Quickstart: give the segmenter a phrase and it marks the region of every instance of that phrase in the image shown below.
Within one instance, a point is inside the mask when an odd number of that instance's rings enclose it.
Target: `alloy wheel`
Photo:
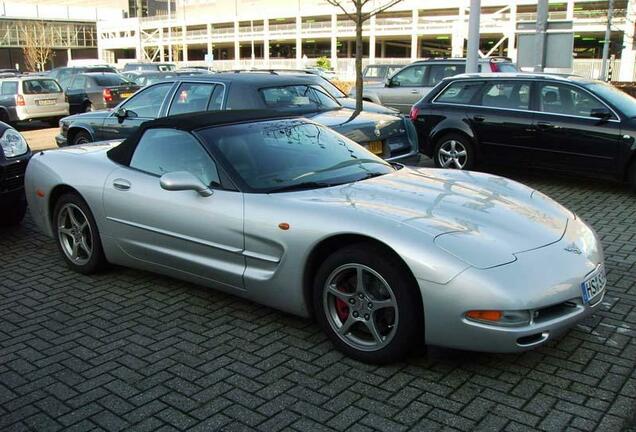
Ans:
[[[440,166],[444,168],[451,168],[462,169],[465,167],[468,160],[468,154],[464,145],[459,141],[454,139],[450,139],[441,144],[438,150],[438,161]]]
[[[58,213],[57,224],[58,240],[66,257],[74,263],[81,266],[87,263],[91,258],[93,251],[93,240],[91,228],[88,219],[82,210],[76,205],[72,203],[66,203]]]
[[[382,276],[369,267],[359,264],[346,264],[334,270],[327,279],[323,292],[323,307],[329,324],[338,336],[347,344],[356,349],[364,351],[375,351],[381,349],[390,343],[396,333],[399,315],[396,298],[390,286]]]

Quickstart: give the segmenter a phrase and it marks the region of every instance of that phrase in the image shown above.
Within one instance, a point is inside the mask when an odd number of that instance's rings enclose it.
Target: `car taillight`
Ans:
[[[410,118],[413,122],[417,121],[418,115],[419,117],[420,109],[416,106],[415,105],[411,107],[410,114],[409,113]]]
[[[26,104],[24,97],[22,95],[18,94],[16,97],[16,105],[19,106],[25,106]]]
[[[497,64],[492,62],[490,64],[491,72],[499,72],[499,68]]]
[[[104,102],[112,102],[113,98],[112,94],[111,89],[106,88],[104,89],[103,90],[103,96]]]

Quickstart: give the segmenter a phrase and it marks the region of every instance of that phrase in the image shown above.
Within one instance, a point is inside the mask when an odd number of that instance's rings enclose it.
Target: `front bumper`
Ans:
[[[40,112],[28,112],[25,107],[16,107],[16,115],[18,120],[22,121],[38,119],[47,119],[58,118],[64,117],[69,115],[69,107],[68,103],[53,105],[48,109],[44,110]]]
[[[444,286],[418,279],[424,304],[426,344],[476,351],[493,352],[519,352],[540,346],[561,335],[595,310],[602,301],[606,289],[589,304],[583,303],[580,285],[587,276],[603,264],[603,253],[595,235],[592,244],[587,240],[585,245],[581,244],[582,232],[591,231],[582,221],[571,219],[562,239],[548,246],[516,254],[516,260],[511,263],[487,269],[469,268]],[[517,327],[507,327],[472,321],[464,317],[468,310],[526,310],[538,315],[529,324]],[[573,243],[581,250],[580,255],[570,251]]]
[[[55,136],[55,141],[58,147],[62,147],[67,145],[67,137],[61,134],[59,134]]]

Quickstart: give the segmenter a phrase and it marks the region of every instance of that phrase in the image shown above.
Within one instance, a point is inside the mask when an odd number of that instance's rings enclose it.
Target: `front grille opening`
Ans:
[[[534,323],[540,323],[554,319],[572,313],[576,309],[577,305],[574,301],[567,301],[558,304],[539,309],[534,312]]]
[[[522,337],[517,339],[517,343],[520,345],[524,346],[533,344],[538,342],[545,338],[545,336],[541,333],[531,335]]]
[[[0,172],[0,191],[4,192],[22,188],[24,184],[24,174],[26,170],[26,162],[21,161],[4,166],[4,173]]]

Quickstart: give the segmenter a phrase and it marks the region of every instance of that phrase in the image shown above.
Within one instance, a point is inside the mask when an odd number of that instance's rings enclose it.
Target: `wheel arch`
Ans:
[[[95,136],[92,130],[84,125],[76,125],[72,124],[69,128],[67,132],[67,141],[68,145],[70,145],[77,134],[78,133],[82,131],[88,133],[91,138],[92,141],[95,141]]]
[[[392,248],[385,243],[369,236],[358,234],[338,234],[322,240],[314,246],[308,256],[303,273],[303,296],[309,312],[313,316],[313,281],[322,262],[330,255],[343,247],[356,243],[368,243],[380,248],[385,252],[395,258],[400,264],[402,269],[412,285],[417,288],[417,280],[409,267],[399,254]],[[419,289],[417,289],[420,309],[423,315],[423,301]]]
[[[455,134],[459,135],[467,139],[473,146],[476,155],[479,155],[479,146],[475,135],[469,127],[460,125],[453,124],[451,125],[440,126],[432,131],[431,136],[431,154],[426,156],[432,157],[438,142],[445,136]]]
[[[53,219],[55,206],[60,197],[67,193],[73,193],[80,197],[81,199],[85,201],[80,192],[76,189],[66,184],[59,184],[54,187],[50,192],[48,202],[47,209],[49,221],[53,227],[54,223]]]

